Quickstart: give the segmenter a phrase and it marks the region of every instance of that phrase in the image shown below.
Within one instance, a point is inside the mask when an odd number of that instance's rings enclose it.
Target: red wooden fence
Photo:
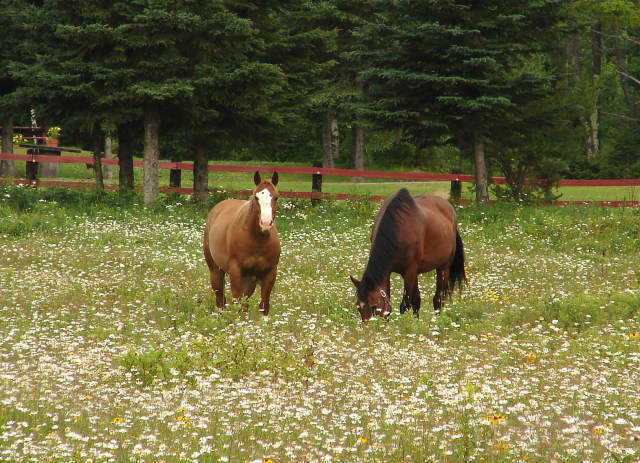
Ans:
[[[231,172],[271,172],[275,170],[283,174],[296,174],[340,176],[417,181],[446,181],[475,182],[474,177],[470,175],[456,174],[440,174],[409,172],[398,172],[311,167],[270,166],[229,165],[223,164],[208,164],[208,171]],[[67,163],[76,163],[88,165],[93,165],[93,157],[24,154],[0,154],[0,160],[12,160],[32,162]],[[559,186],[640,186],[640,179],[610,179],[584,180],[564,179],[559,182]],[[41,186],[54,186],[76,188],[95,188],[95,184],[84,182],[76,182],[49,180],[36,180],[14,179],[15,184],[35,184]],[[640,206],[640,201],[557,201],[553,204],[563,205],[572,204],[594,204],[604,206]],[[341,200],[355,197],[348,194],[335,194],[304,192],[288,192],[282,191],[280,195],[288,197],[325,197]],[[183,162],[171,162],[161,161],[158,165],[159,169],[182,170],[193,170],[193,163]],[[193,188],[165,188],[161,191],[177,192],[181,194],[193,194]],[[494,177],[489,180],[495,184],[505,184],[507,180],[503,177]],[[105,165],[118,165],[118,160],[102,158],[101,162]],[[142,167],[142,161],[134,160],[134,167]],[[105,185],[105,189],[118,189],[116,185]],[[239,194],[250,194],[248,190],[241,190]],[[375,200],[380,200],[382,196],[371,196]]]

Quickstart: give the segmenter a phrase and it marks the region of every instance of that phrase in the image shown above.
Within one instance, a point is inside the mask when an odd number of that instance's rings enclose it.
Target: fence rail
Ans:
[[[474,183],[476,179],[472,175],[456,174],[441,174],[410,172],[400,172],[312,167],[231,165],[221,164],[208,164],[208,170],[214,172],[253,172],[257,171],[270,173],[276,170],[282,174],[324,175],[333,176],[388,179],[412,181],[445,181]],[[90,167],[94,162],[94,157],[70,156],[39,154],[0,154],[0,160],[8,160],[32,162],[66,163],[84,164]],[[563,179],[558,182],[558,186],[640,186],[640,179],[605,179],[587,180]],[[79,188],[87,188],[96,187],[93,183],[50,180],[38,180],[14,179],[15,184],[34,184],[40,186]],[[356,197],[349,194],[334,194],[315,192],[290,192],[282,191],[281,195],[286,197],[309,198],[331,198],[341,200]],[[592,204],[615,207],[626,206],[640,206],[640,201],[554,201],[557,205],[580,204]],[[160,169],[179,170],[193,170],[193,162],[175,162],[161,161],[157,164]],[[177,188],[160,188],[164,192],[176,192],[182,194],[193,194],[193,188]],[[112,158],[102,158],[101,163],[105,165],[119,165],[118,159]],[[507,184],[505,177],[493,177],[488,180],[494,184]],[[237,195],[250,195],[250,190],[238,190]],[[143,162],[138,160],[133,160],[134,167],[143,167]],[[105,185],[105,189],[117,189],[117,185]],[[370,196],[376,201],[383,196]],[[537,179],[528,179],[529,182],[537,182]]]

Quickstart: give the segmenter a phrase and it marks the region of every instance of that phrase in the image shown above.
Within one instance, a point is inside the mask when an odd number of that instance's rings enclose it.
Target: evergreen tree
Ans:
[[[486,202],[488,198],[487,178],[484,149],[485,140],[492,135],[492,128],[509,119],[519,110],[512,99],[517,86],[525,85],[533,88],[545,83],[530,76],[526,79],[515,80],[510,77],[521,56],[527,56],[541,49],[557,19],[558,1],[504,0],[450,2],[443,0],[425,2],[403,1],[375,3],[382,13],[361,30],[362,47],[360,57],[371,65],[365,71],[369,96],[374,103],[372,115],[385,124],[400,127],[419,145],[434,143],[444,134],[452,136],[460,147],[473,146],[478,201]]]
[[[27,115],[29,108],[28,96],[23,82],[19,76],[19,69],[32,59],[26,46],[28,37],[28,30],[25,26],[26,20],[33,9],[30,2],[15,0],[0,0],[0,41],[0,124],[2,128],[2,143],[0,147],[0,153],[13,153],[13,128],[16,115],[22,113]],[[13,160],[2,160],[0,164],[0,176],[17,176]]]

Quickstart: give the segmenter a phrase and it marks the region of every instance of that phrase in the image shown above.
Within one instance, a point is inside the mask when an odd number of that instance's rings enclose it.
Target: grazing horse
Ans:
[[[390,274],[394,272],[400,274],[404,280],[404,289],[402,301],[399,309],[402,314],[410,305],[415,315],[419,316],[420,304],[420,294],[418,284],[418,275],[436,269],[436,290],[433,302],[435,312],[439,313],[443,298],[448,298],[456,287],[461,288],[466,281],[463,244],[457,229],[457,217],[454,209],[448,201],[437,196],[422,194],[411,196],[406,189],[402,188],[385,200],[374,222],[371,238],[372,244],[368,262],[361,281],[353,277],[351,279],[357,289],[357,306],[363,321],[368,321],[374,314],[385,318],[391,313],[390,290]]]
[[[232,296],[235,300],[252,295],[258,282],[261,287],[261,296],[260,309],[265,316],[270,312],[270,294],[276,278],[277,268],[281,250],[278,233],[274,221],[276,211],[278,174],[274,172],[271,180],[262,180],[258,171],[254,173],[255,190],[249,200],[228,199],[220,202],[209,213],[204,232],[204,256],[210,271],[211,286],[216,295],[216,306],[221,309],[226,303],[224,292],[225,274],[229,275]]]

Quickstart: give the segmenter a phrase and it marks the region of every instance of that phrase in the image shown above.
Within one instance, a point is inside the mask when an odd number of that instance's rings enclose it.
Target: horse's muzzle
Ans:
[[[259,225],[262,232],[269,232],[272,228],[274,223],[272,219],[270,222],[266,222],[260,221]]]

